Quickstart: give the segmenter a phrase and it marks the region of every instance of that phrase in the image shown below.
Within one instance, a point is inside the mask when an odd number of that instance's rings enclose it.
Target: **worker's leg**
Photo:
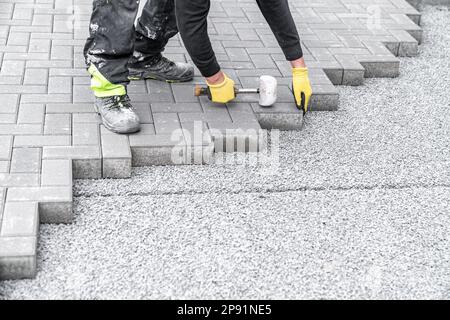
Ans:
[[[92,88],[97,97],[125,94],[125,86],[129,83],[127,64],[133,52],[135,35],[134,24],[138,9],[139,1],[135,0],[94,0],[93,5],[93,10],[90,23],[90,35],[86,43],[84,51],[86,62],[90,72],[93,77]]]
[[[100,115],[104,126],[113,132],[122,133],[137,132],[140,128],[139,118],[131,104],[126,91],[126,86],[129,82],[127,64],[133,52],[134,44],[134,23],[138,9],[139,0],[94,0],[90,26],[90,35],[86,43],[84,51],[86,62],[91,78],[91,87],[96,97],[95,108]]]
[[[175,63],[161,56],[169,39],[178,33],[175,12],[174,0],[148,0],[143,9],[142,14],[137,23],[135,35],[135,51],[129,65],[130,78],[138,80],[141,79],[151,78],[168,81],[187,81],[192,79],[194,71],[192,66],[188,64],[179,62]]]
[[[138,52],[149,55],[158,55],[163,51],[169,39],[178,33],[175,15],[174,0],[148,0],[143,9],[142,16],[138,19],[136,27],[136,35],[135,50]]]

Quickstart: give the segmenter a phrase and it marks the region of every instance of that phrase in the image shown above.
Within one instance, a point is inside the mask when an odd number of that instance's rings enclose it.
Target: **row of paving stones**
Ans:
[[[260,108],[254,95],[239,96],[237,100],[225,107],[215,105],[204,98],[193,97],[193,84],[170,84],[152,81],[132,83],[129,92],[142,121],[142,131],[129,137],[111,133],[101,126],[92,106],[93,99],[86,74],[82,51],[87,32],[92,0],[0,0],[0,227],[0,278],[33,277],[36,271],[36,247],[39,223],[69,223],[72,219],[72,178],[125,178],[130,176],[132,166],[200,163],[209,163],[214,152],[255,151],[262,149],[267,139],[265,129],[299,130],[304,116],[294,105],[290,85],[290,69],[254,0],[213,0],[208,26],[217,57],[225,71],[237,81],[238,86],[255,87],[260,74],[268,74],[277,78],[279,84],[278,101],[272,108]],[[360,85],[365,77],[396,77],[399,72],[399,60],[395,57],[416,55],[422,35],[419,12],[405,0],[317,0],[303,1],[291,0],[291,7],[302,39],[305,56],[310,70],[314,93],[311,103],[311,110],[337,110],[339,98],[334,85]],[[165,54],[175,60],[190,60],[178,36],[168,43]],[[197,69],[195,81],[202,81]]]

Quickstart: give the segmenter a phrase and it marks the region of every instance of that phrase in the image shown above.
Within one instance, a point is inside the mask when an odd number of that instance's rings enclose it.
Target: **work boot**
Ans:
[[[194,75],[194,69],[192,65],[186,63],[174,62],[159,54],[156,56],[150,56],[146,57],[145,55],[135,52],[128,65],[129,73],[129,79],[132,80],[154,79],[169,82],[183,82],[192,80]]]
[[[140,123],[139,118],[130,102],[128,95],[118,95],[114,96],[100,98],[96,96],[95,109],[100,114],[104,126],[112,132],[123,134],[136,132],[140,130]]]

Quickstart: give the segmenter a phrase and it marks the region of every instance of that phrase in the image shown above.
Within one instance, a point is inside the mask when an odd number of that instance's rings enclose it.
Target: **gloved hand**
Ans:
[[[235,82],[224,74],[223,74],[225,79],[222,83],[216,84],[210,84],[207,82],[208,87],[210,92],[210,98],[213,102],[220,103],[226,103],[232,100],[236,97],[234,88]]]
[[[293,91],[297,107],[302,110],[306,113],[308,110],[308,105],[312,94],[312,90],[308,74],[308,68],[293,68]]]

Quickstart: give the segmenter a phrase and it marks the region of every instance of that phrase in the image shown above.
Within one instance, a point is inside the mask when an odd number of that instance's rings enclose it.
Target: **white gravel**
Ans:
[[[309,113],[304,131],[281,133],[280,169],[272,175],[262,166],[223,165],[139,168],[130,180],[78,181],[74,187],[76,220],[72,225],[42,225],[39,249],[39,274],[34,280],[0,282],[0,297],[9,298],[427,298],[450,298],[450,36],[450,12],[445,8],[425,7],[423,19],[425,40],[419,57],[402,58],[400,78],[394,79],[370,79],[362,87],[341,87],[341,109],[336,112]]]

